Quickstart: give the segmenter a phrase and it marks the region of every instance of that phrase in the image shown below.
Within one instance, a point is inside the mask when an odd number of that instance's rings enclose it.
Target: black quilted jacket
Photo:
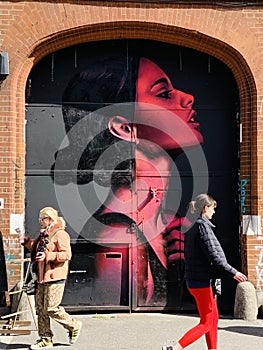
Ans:
[[[194,225],[185,234],[185,278],[195,280],[205,280],[220,277],[221,273],[225,272],[233,277],[237,272],[237,270],[228,264],[223,250],[219,242],[214,233],[212,228],[215,227],[209,220],[202,216],[198,218]]]

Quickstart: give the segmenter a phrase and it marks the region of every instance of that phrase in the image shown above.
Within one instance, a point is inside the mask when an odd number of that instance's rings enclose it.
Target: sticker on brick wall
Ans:
[[[242,220],[243,234],[250,235],[262,235],[261,226],[260,222],[261,222],[260,216],[256,215],[243,215]]]
[[[11,214],[10,219],[10,233],[13,234],[17,234],[19,229],[20,233],[24,232],[24,215],[22,214]]]

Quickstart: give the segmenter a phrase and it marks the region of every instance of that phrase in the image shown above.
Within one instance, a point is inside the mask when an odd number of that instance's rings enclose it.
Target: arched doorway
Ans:
[[[148,310],[156,309],[187,310],[195,307],[183,284],[183,236],[178,228],[180,221],[171,219],[185,217],[187,204],[193,193],[207,190],[218,200],[219,206],[215,219],[218,229],[218,234],[230,262],[237,267],[240,263],[239,248],[239,203],[238,198],[239,164],[238,151],[239,99],[235,80],[229,68],[214,57],[185,47],[148,40],[113,40],[82,44],[55,52],[42,59],[34,68],[29,77],[30,88],[27,99],[26,218],[26,230],[37,233],[36,217],[40,208],[49,205],[58,208],[68,223],[67,227],[72,239],[73,257],[64,302],[69,307],[104,309],[113,308]],[[147,57],[167,75],[176,89],[194,97],[197,116],[192,115],[200,124],[204,141],[200,147],[183,147],[185,152],[165,151],[163,168],[158,168],[159,176],[152,170],[139,171],[134,161],[134,144],[132,137],[118,155],[116,148],[110,156],[110,165],[117,159],[116,167],[98,164],[98,154],[95,165],[90,166],[91,153],[85,153],[87,144],[95,138],[102,144],[96,146],[97,150],[104,147],[106,136],[100,137],[108,123],[101,125],[98,110],[108,117],[124,117],[113,107],[122,108],[122,102],[132,103],[124,106],[124,112],[134,116],[134,103],[138,97],[139,57]],[[158,217],[168,213],[162,220],[161,234],[164,239],[173,233],[172,241],[166,242],[171,248],[166,255],[160,253],[147,234],[147,230],[151,231],[152,226],[147,228],[148,215],[154,211]],[[111,194],[108,189],[113,184],[113,194],[117,193],[120,185],[134,194],[136,199],[130,201],[127,209],[106,210]],[[229,309],[234,300],[234,285],[229,282],[223,286],[222,308]],[[126,239],[109,239],[107,232],[103,236],[97,235],[103,226],[104,233],[108,228],[117,227]],[[75,125],[92,112],[99,128],[87,123],[74,130]],[[102,74],[95,76],[98,83],[88,85],[86,77],[95,73],[98,68]],[[169,100],[169,91],[162,88],[154,94]],[[112,74],[107,82],[98,82],[103,75]],[[167,171],[166,156],[174,162]],[[119,86],[113,79],[121,71]],[[147,148],[147,161],[155,158]],[[153,132],[166,126],[151,125]],[[114,96],[110,93],[117,85],[120,89]],[[125,115],[133,128],[136,120],[131,120]],[[91,135],[84,131],[86,124],[91,131]],[[172,124],[167,126],[173,131],[176,125]],[[81,72],[70,84],[70,79]],[[108,58],[106,70],[104,58]],[[106,101],[101,96],[110,96]],[[111,142],[102,152],[110,148]],[[169,135],[170,130],[165,129],[165,133]],[[172,224],[172,230],[165,229]],[[164,185],[159,186],[159,178]],[[158,135],[157,144],[162,136]],[[55,163],[59,157],[59,166]],[[181,114],[179,109],[174,114]],[[120,118],[115,118],[117,125]],[[162,263],[164,257],[168,260]]]

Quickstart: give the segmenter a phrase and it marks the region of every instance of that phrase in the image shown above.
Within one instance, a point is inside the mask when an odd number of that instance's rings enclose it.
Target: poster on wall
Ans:
[[[238,102],[236,85],[230,70],[221,62],[205,54],[182,47],[148,40],[119,40],[83,44],[50,54],[36,65],[29,76],[27,88],[27,117],[26,230],[37,233],[36,219],[38,210],[47,205],[55,206],[67,222],[67,228],[71,236],[73,253],[68,284],[64,300],[67,305],[78,304],[84,307],[123,306],[134,309],[153,308],[187,309],[192,304],[184,284],[184,233],[192,224],[196,218],[188,212],[187,203],[199,193],[211,193],[220,203],[216,219],[223,244],[236,263],[238,256],[238,178],[237,118]]]

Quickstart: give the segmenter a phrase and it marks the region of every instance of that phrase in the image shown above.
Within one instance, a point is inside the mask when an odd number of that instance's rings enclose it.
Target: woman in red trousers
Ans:
[[[216,272],[221,271],[225,272],[232,277],[238,282],[243,282],[248,279],[244,274],[238,271],[227,262],[225,255],[221,246],[213,231],[214,226],[210,221],[215,211],[217,204],[215,200],[210,196],[206,194],[201,194],[197,196],[195,201],[190,202],[190,209],[192,213],[201,214],[194,224],[185,234],[185,275],[187,287],[189,291],[195,299],[200,317],[200,323],[185,333],[181,339],[173,346],[163,346],[162,350],[180,350],[185,348],[197,340],[202,336],[205,335],[208,350],[217,350],[218,326],[219,313],[211,284],[212,279],[219,277]]]

